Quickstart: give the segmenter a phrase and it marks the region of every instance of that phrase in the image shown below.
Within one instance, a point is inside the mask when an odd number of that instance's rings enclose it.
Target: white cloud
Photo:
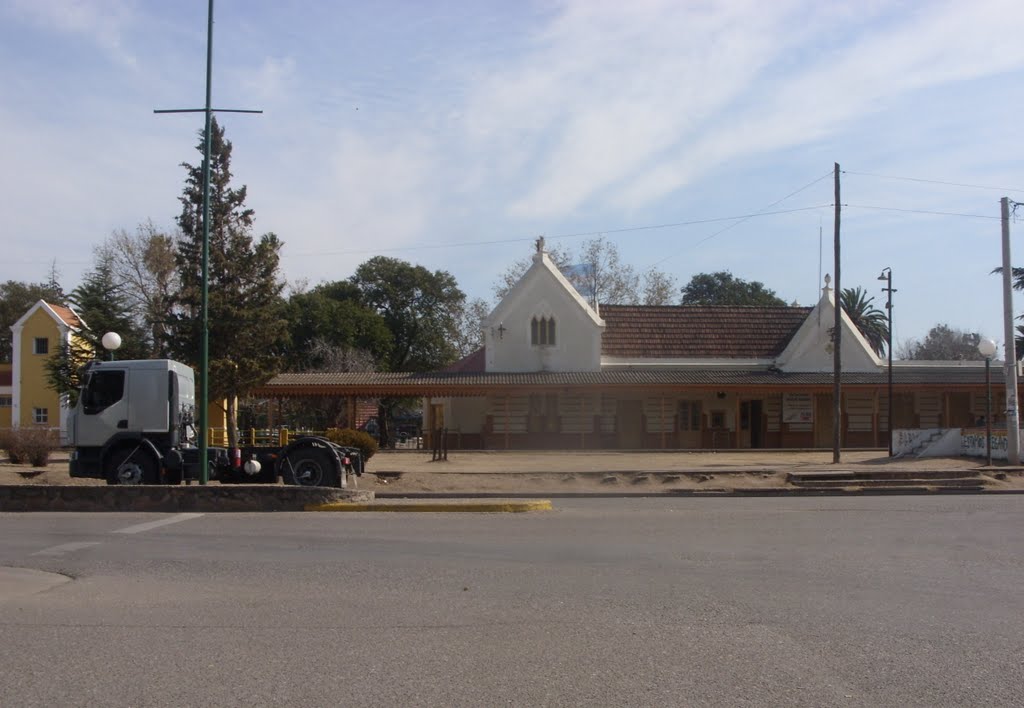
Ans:
[[[602,203],[629,210],[643,207],[737,157],[812,143],[885,106],[887,101],[912,91],[1018,68],[1024,64],[1024,46],[1013,33],[992,31],[1024,14],[1021,4],[993,0],[989,2],[932,4],[922,8],[892,8],[883,3],[863,7],[853,22],[844,7],[814,7],[793,3],[717,3],[704,6],[674,2],[617,3],[571,2],[553,23],[535,36],[530,54],[486,78],[477,86],[467,110],[468,133],[475,146],[492,154],[493,178],[511,183],[531,175],[509,208],[514,218],[553,219]]]
[[[241,80],[244,95],[255,105],[269,107],[279,105],[290,100],[293,95],[292,89],[296,79],[296,63],[293,57],[266,57],[256,70],[243,76]]]
[[[106,52],[113,60],[128,66],[136,65],[136,57],[123,45],[122,36],[135,22],[134,3],[120,0],[13,0],[13,8],[16,13],[30,22],[46,30],[54,30],[62,33],[81,36],[91,41]]]
[[[484,294],[505,265],[529,250],[530,238],[700,219],[753,211],[828,170],[835,159],[848,169],[1012,186],[1022,181],[1010,150],[1024,96],[1020,79],[1024,48],[1011,28],[1024,24],[1020,2],[773,1],[571,0],[561,3],[486,3],[449,11],[425,5],[324,4],[301,14],[279,4],[217,3],[214,100],[219,107],[265,109],[262,117],[221,115],[234,146],[235,181],[247,185],[259,232],[275,230],[285,242],[283,269],[288,278],[339,278],[375,252],[451,270],[470,294]],[[205,37],[205,3],[134,3],[129,0],[10,0],[0,5],[5,102],[0,112],[0,141],[8,166],[1,181],[16,207],[4,213],[3,230],[19,237],[4,265],[10,277],[23,277],[17,262],[48,263],[52,253],[87,265],[91,248],[115,228],[130,228],[145,217],[171,228],[183,177],[178,162],[193,161],[199,116],[153,117],[151,108],[196,106],[201,102]],[[747,222],[709,240],[726,223],[613,235],[635,267],[660,262],[683,282],[694,272],[728,268],[806,301],[817,296],[817,212]],[[954,266],[986,278],[993,255],[965,238],[978,232],[978,224],[848,209],[843,228],[859,236],[843,248],[851,283],[873,278],[884,264],[909,280],[915,267],[940,273]],[[937,189],[849,176],[851,201],[971,212],[995,209],[998,195]],[[923,283],[900,289],[901,324],[931,316],[938,296]],[[956,259],[922,253],[923,243],[970,243]],[[800,206],[831,201],[829,180],[802,194]],[[970,292],[940,306],[989,313]],[[451,242],[517,241],[474,248],[433,248]]]
[[[363,249],[390,249],[421,242],[436,207],[437,184],[431,167],[433,160],[429,141],[419,136],[409,136],[397,142],[372,138],[347,130],[337,133],[318,160],[306,163],[307,174],[304,181],[291,187],[295,192],[285,195],[255,196],[268,202],[266,206],[257,206],[261,228],[278,231],[286,241],[284,256],[288,264],[297,266],[315,281],[326,278],[336,279],[348,274],[357,263],[347,252]]]

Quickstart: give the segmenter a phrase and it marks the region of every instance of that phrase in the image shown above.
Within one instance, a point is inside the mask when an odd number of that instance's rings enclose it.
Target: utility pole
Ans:
[[[833,366],[834,372],[833,395],[833,464],[840,463],[841,431],[842,424],[841,401],[841,329],[840,272],[840,167],[839,163],[834,163],[834,191],[835,205],[834,228],[834,271],[835,275],[833,295],[834,313],[833,340]]]
[[[1020,436],[1018,416],[1016,358],[1013,319],[1012,288],[1012,274],[1010,253],[1009,214],[1009,200],[1005,196],[1001,201],[1002,264],[1004,324],[1004,370],[1006,393],[1006,425],[1008,461],[1010,465],[1020,465]]]
[[[200,347],[200,390],[198,439],[200,474],[199,483],[205,485],[208,480],[208,417],[209,395],[209,313],[208,303],[210,220],[210,189],[211,169],[210,165],[212,112],[262,113],[261,110],[227,109],[215,109],[211,108],[212,88],[212,52],[214,0],[208,0],[208,21],[205,105],[204,109],[180,109],[154,110],[154,113],[192,113],[203,112],[205,116],[204,141],[202,217],[203,231],[202,240],[201,277],[202,283],[200,316],[201,324]]]
[[[887,333],[887,356],[888,360],[887,377],[887,389],[888,409],[887,413],[888,443],[888,456],[893,458],[893,396],[892,359],[893,301],[893,293],[898,291],[892,287],[892,272],[891,267],[884,267],[878,279],[886,282],[886,287],[882,289],[887,295],[886,309],[888,314]]]

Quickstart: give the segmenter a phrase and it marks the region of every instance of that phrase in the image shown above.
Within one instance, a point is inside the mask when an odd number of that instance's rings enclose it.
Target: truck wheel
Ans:
[[[334,463],[329,452],[321,448],[311,447],[303,447],[288,454],[283,466],[285,483],[303,486],[337,486],[337,476]]]
[[[117,450],[110,455],[107,470],[107,480],[109,484],[128,485],[157,484],[159,480],[157,464],[150,454],[137,447],[133,448],[124,448]]]

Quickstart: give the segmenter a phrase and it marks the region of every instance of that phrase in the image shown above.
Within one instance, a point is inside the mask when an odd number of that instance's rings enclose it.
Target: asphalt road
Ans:
[[[506,705],[697,706],[1022,705],[1024,696],[1024,496],[559,500],[553,512],[530,514],[0,514],[0,706]]]

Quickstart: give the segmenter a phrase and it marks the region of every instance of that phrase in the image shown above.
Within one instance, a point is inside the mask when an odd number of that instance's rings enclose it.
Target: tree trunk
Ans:
[[[238,442],[238,413],[237,398],[234,394],[229,394],[227,400],[226,420],[228,445],[229,449],[233,449],[239,447]]]
[[[383,449],[390,447],[390,432],[389,427],[390,407],[387,403],[386,399],[381,399],[378,406],[378,443],[380,448]]]

